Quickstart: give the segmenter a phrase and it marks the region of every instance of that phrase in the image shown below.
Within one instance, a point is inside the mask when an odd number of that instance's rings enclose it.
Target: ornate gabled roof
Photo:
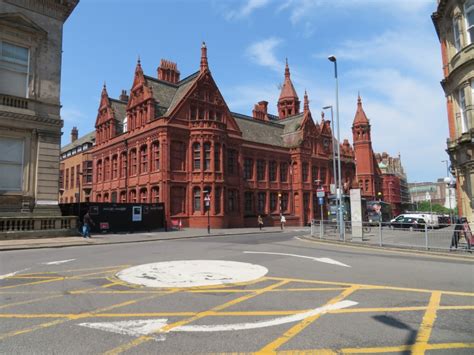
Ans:
[[[284,81],[279,98],[279,100],[291,98],[296,98],[294,99],[298,100],[298,96],[290,78],[290,72],[288,64],[288,62],[286,59],[285,73],[285,77]]]
[[[177,90],[177,86],[168,82],[164,81],[145,75],[144,77],[145,81],[145,85],[152,89],[153,98],[158,102],[160,106],[169,107],[175,94]]]
[[[243,139],[248,141],[282,147],[284,146],[282,135],[284,126],[280,124],[280,120],[277,124],[273,122],[256,120],[252,117],[237,113],[231,112],[232,116],[237,124],[242,134]]]
[[[111,108],[112,108],[114,114],[114,118],[122,124],[126,115],[126,106],[127,106],[126,102],[110,98],[109,99]]]
[[[358,95],[357,108],[357,109],[353,123],[354,125],[357,124],[364,124],[368,125],[369,123],[369,121],[362,107],[362,104],[360,95]]]

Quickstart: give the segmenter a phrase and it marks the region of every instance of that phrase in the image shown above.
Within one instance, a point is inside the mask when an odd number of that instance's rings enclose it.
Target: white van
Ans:
[[[438,228],[439,226],[439,222],[438,215],[434,213],[426,212],[410,212],[402,214],[401,214],[391,220],[391,224],[398,221],[405,217],[414,218],[423,218],[427,224],[428,228]]]

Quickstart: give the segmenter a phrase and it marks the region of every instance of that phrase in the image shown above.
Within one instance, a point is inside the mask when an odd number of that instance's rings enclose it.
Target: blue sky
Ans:
[[[338,57],[339,73],[341,139],[348,138],[352,144],[351,126],[356,108],[357,94],[360,90],[365,112],[371,121],[373,144],[375,152],[385,151],[394,156],[400,153],[409,181],[431,181],[446,175],[446,166],[440,161],[447,158],[445,150],[448,132],[444,94],[439,83],[442,77],[439,43],[430,16],[436,8],[436,0],[223,0],[179,0],[175,1],[129,0],[82,0],[64,26],[62,81],[63,144],[69,143],[71,127],[78,126],[80,136],[93,130],[102,87],[105,80],[110,97],[118,97],[122,89],[130,90],[138,55],[147,76],[156,76],[156,69],[162,57],[176,62],[183,78],[199,69],[201,41],[206,41],[211,72],[231,110],[249,115],[256,101],[268,100],[270,113],[275,113],[279,89],[284,77],[284,61],[288,57],[293,83],[302,101],[305,88],[308,92],[313,119],[320,120],[321,107],[335,104],[333,65],[326,57],[333,53]]]

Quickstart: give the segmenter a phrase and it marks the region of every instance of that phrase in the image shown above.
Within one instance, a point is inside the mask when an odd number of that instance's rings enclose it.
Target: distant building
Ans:
[[[92,148],[95,142],[95,130],[83,136],[78,138],[78,130],[74,126],[71,133],[71,143],[68,144],[61,148],[60,167],[59,194],[59,203],[67,203],[80,202],[89,202],[92,188],[93,169],[93,164],[91,156],[88,151]]]
[[[474,223],[474,200],[473,196],[474,188],[474,54],[474,0],[439,0],[436,12],[431,15],[440,42],[443,67],[443,78],[441,82],[446,98],[449,129],[449,136],[447,142],[447,150],[451,163],[451,173],[456,177],[457,195],[459,215],[466,216],[470,222]]]
[[[431,200],[431,204],[438,204],[447,208],[455,209],[457,206],[455,196],[455,191],[453,187],[449,188],[447,184],[445,183],[444,178],[440,178],[435,182],[417,182],[408,184],[411,202],[416,210],[418,203],[423,202],[428,202]]]
[[[63,25],[77,4],[79,0],[1,0],[0,5],[0,190],[0,231],[5,231],[67,228],[60,216],[57,197],[59,174],[59,155],[61,130],[63,123],[60,116],[60,87]]]

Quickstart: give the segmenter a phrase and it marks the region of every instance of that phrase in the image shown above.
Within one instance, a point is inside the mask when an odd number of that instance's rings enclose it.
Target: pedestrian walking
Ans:
[[[258,215],[258,225],[260,230],[262,230],[263,224],[263,220],[261,216],[262,215]]]
[[[281,222],[281,230],[283,230],[286,222],[286,219],[284,215],[281,215],[280,224]]]
[[[89,213],[89,211],[87,211],[83,218],[83,225],[82,234],[84,238],[91,238],[90,233],[91,226],[95,226],[95,224]]]
[[[460,235],[463,230],[463,226],[461,223],[460,219],[459,218],[456,222],[453,233],[450,248],[450,250],[454,248],[456,249],[458,248],[458,244],[460,237]]]
[[[466,241],[469,252],[471,252],[471,245],[473,236],[469,224],[467,220],[467,218],[463,217],[461,221],[464,235],[464,237]]]

